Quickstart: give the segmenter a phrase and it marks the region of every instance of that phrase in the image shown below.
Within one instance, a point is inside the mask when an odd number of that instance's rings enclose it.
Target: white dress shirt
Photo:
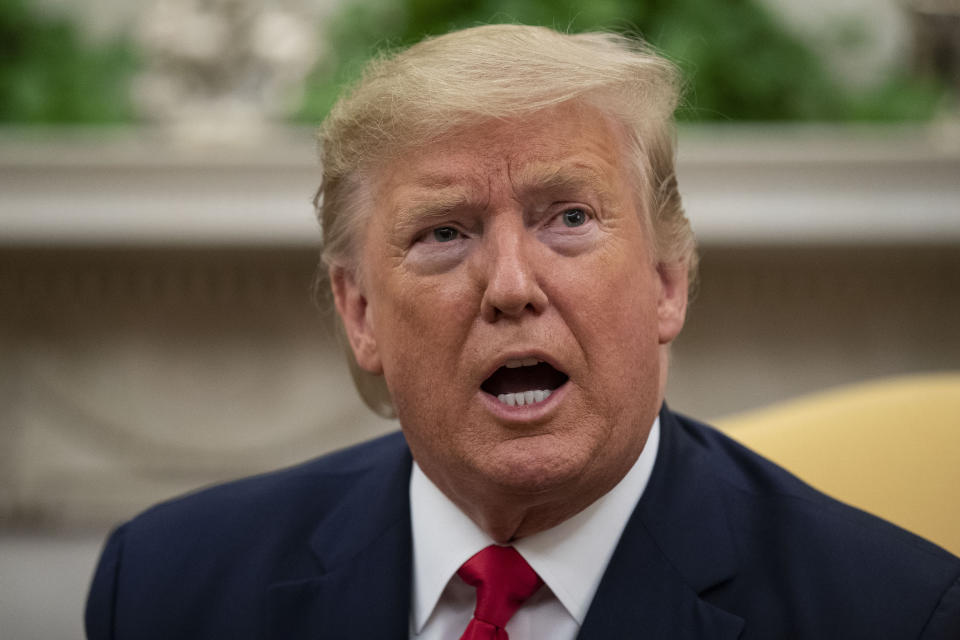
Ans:
[[[512,617],[506,628],[511,640],[573,640],[577,635],[622,532],[651,475],[658,447],[660,426],[658,417],[654,422],[644,449],[630,470],[613,489],[575,516],[550,529],[519,540],[512,544],[546,583]],[[472,619],[476,591],[455,574],[461,565],[478,551],[495,542],[439,490],[414,463],[410,486],[411,515],[413,539],[413,566],[410,638],[421,640],[457,640]]]

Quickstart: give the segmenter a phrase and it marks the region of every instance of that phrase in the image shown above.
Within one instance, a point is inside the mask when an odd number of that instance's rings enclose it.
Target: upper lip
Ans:
[[[506,362],[513,360],[521,360],[527,358],[535,358],[539,361],[547,363],[555,369],[568,376],[569,376],[569,371],[559,364],[556,358],[542,350],[536,349],[527,349],[523,350],[512,350],[498,353],[496,361],[491,364],[487,369],[480,382],[482,383],[488,379],[500,368],[505,366]]]

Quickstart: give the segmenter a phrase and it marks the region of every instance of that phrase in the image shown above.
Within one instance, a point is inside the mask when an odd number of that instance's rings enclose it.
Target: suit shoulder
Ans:
[[[710,426],[683,416],[677,416],[679,425],[696,447],[709,457],[711,471],[717,482],[727,487],[728,501],[744,522],[755,524],[757,530],[780,534],[799,546],[804,544],[821,551],[842,550],[863,561],[877,562],[891,570],[901,570],[905,575],[915,573],[919,567],[930,566],[932,573],[942,574],[942,579],[951,582],[960,577],[960,559],[934,544],[885,520],[840,501],[819,491],[788,471]],[[755,521],[742,515],[754,513]]]
[[[257,630],[249,624],[263,605],[263,595],[268,586],[282,580],[295,580],[317,573],[322,562],[314,544],[319,527],[337,528],[339,522],[385,492],[395,502],[404,494],[403,483],[409,476],[410,455],[402,435],[393,434],[289,468],[211,487],[156,505],[117,529],[106,545],[89,597],[86,620],[91,637],[114,637],[103,630],[120,629],[116,637],[170,638],[215,637],[247,638]]]
[[[816,515],[818,519],[837,519],[848,521],[851,526],[871,528],[937,554],[942,553],[955,560],[960,560],[939,547],[883,519],[838,500],[809,485],[792,473],[709,425],[683,416],[677,416],[681,426],[702,449],[711,455],[714,474],[719,480],[737,492],[770,508],[780,504],[783,508]]]
[[[710,597],[723,608],[751,620],[791,621],[790,637],[953,637],[936,631],[960,625],[960,559],[940,547],[886,521],[823,494],[789,472],[709,426],[682,416],[675,416],[674,456],[682,461],[679,471],[698,478],[697,490],[707,493],[713,502],[722,505],[709,536],[729,538],[737,568],[737,577]],[[786,629],[776,628],[763,637],[785,637]],[[845,615],[839,615],[838,603],[843,603]],[[729,532],[729,536],[721,536],[718,526]]]
[[[287,511],[304,512],[323,512],[336,503],[358,476],[370,471],[389,473],[391,469],[403,465],[408,455],[405,441],[399,431],[379,438],[336,451],[294,466],[206,487],[160,503],[144,511],[125,526],[128,536],[143,531],[161,531],[168,528],[179,528],[178,523],[189,523],[192,532],[207,526],[226,527],[243,527],[246,520],[256,524]]]

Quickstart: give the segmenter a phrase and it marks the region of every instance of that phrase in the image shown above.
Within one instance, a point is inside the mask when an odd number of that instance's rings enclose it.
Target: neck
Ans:
[[[482,492],[477,490],[483,483],[476,482],[459,484],[440,482],[431,477],[437,487],[464,513],[497,543],[504,544],[550,529],[571,518],[591,505],[615,487],[630,470],[636,461],[637,456],[623,458],[621,465],[603,470],[604,474],[583,473],[560,486],[536,493],[525,492],[521,489],[506,487],[488,487]],[[468,491],[457,491],[461,487],[466,487]]]
[[[524,508],[505,509],[471,509],[471,505],[458,504],[463,511],[497,543],[506,544],[554,527],[577,514],[603,495],[603,493],[575,504],[566,504],[561,508],[551,504],[535,505]]]

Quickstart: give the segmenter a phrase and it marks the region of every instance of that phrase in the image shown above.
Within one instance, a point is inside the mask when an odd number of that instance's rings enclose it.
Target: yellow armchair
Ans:
[[[786,468],[819,490],[917,533],[960,556],[960,372],[899,377],[840,388],[714,421],[730,436]]]

